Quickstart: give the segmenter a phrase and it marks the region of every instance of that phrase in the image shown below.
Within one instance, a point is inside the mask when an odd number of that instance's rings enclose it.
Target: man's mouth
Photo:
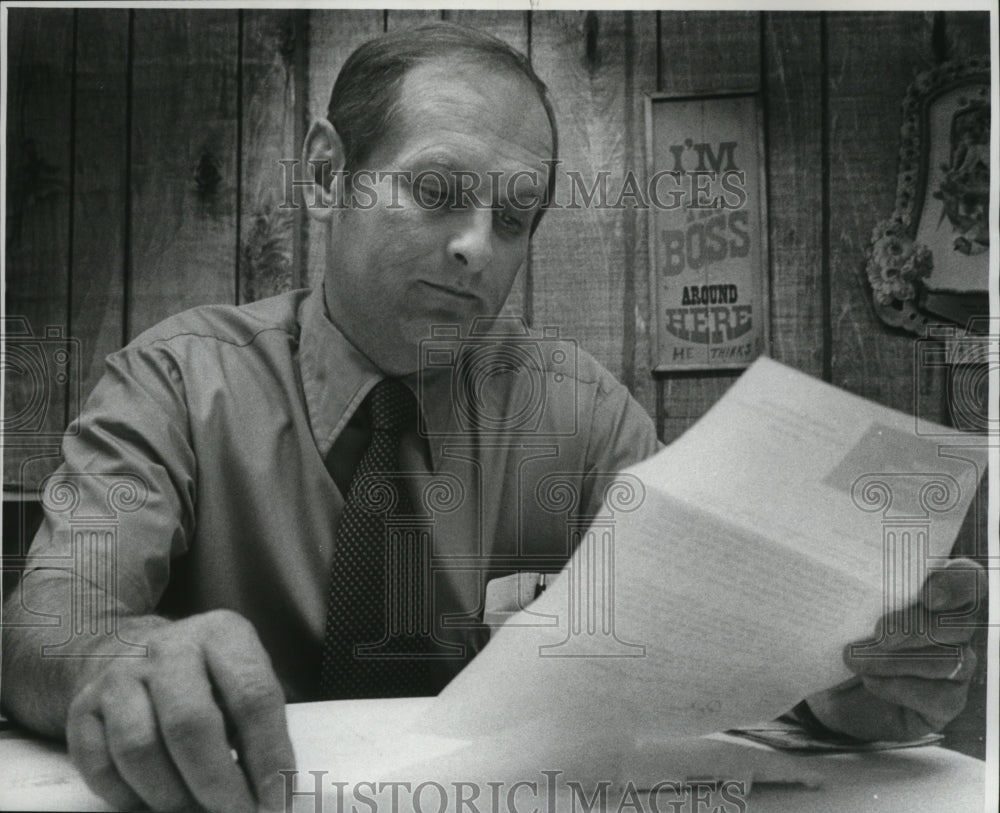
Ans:
[[[422,281],[422,284],[438,292],[469,302],[479,302],[479,297],[472,292],[437,283],[433,283],[428,281]]]

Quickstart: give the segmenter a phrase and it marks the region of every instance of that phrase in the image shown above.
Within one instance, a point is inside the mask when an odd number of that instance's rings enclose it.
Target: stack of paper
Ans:
[[[778,716],[804,697],[850,677],[842,656],[846,644],[871,635],[881,614],[916,600],[929,568],[940,567],[949,552],[987,463],[984,438],[960,435],[866,401],[768,359],[758,360],[696,426],[659,454],[622,473],[619,488],[606,492],[604,509],[559,577],[531,607],[510,619],[478,657],[445,690],[429,710],[425,723],[438,733],[461,737],[491,734],[530,723],[549,732],[553,746],[606,732],[629,732],[636,736],[689,736],[746,725]]]

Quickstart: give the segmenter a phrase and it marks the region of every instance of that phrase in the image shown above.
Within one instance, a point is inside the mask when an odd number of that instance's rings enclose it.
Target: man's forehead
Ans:
[[[442,59],[416,65],[405,75],[401,84],[397,113],[390,141],[398,158],[418,158],[421,153],[437,158],[450,152],[454,160],[478,162],[480,166],[459,168],[505,171],[524,169],[544,170],[546,161],[552,157],[552,134],[549,121],[537,91],[527,78],[518,75],[511,69],[486,66],[467,60],[446,61]],[[485,158],[489,166],[480,165]]]

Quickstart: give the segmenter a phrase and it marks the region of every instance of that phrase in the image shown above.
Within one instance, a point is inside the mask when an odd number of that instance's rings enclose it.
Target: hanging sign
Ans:
[[[765,349],[768,329],[765,290],[767,259],[762,129],[757,94],[728,94],[710,97],[647,96],[646,108],[647,136],[647,187],[650,199],[650,241],[653,370],[662,371],[746,367]]]

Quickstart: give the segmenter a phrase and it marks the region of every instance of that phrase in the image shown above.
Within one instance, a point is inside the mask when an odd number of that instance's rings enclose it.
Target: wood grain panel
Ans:
[[[527,54],[528,50],[527,13],[522,11],[504,10],[497,11],[481,9],[450,9],[445,12],[445,19],[451,22],[483,30],[504,41],[522,53]]]
[[[559,127],[561,165],[557,171],[557,201],[571,202],[569,173],[576,173],[589,190],[605,172],[609,203],[616,201],[625,175],[625,137],[622,127],[625,111],[624,12],[534,12],[532,18],[532,58],[536,71],[551,89]],[[533,240],[532,257],[533,318],[535,327],[557,326],[562,336],[574,339],[614,374],[622,375],[625,272],[623,212],[609,205],[599,205],[597,199],[588,206],[557,208],[548,212]]]
[[[870,290],[863,275],[865,253],[874,225],[893,212],[899,152],[900,105],[909,84],[918,73],[932,66],[930,17],[916,13],[837,13],[828,15],[830,187],[829,215],[832,330],[831,362],[833,383],[875,401],[910,413],[922,407],[926,417],[939,418],[939,399],[933,395],[938,383],[924,394],[914,391],[914,335],[885,327],[874,314]],[[886,43],[891,43],[891,58],[887,58]]]
[[[656,414],[656,385],[651,370],[650,327],[652,323],[649,254],[649,212],[628,208],[623,211],[625,241],[623,246],[626,275],[624,283],[622,381],[652,417]],[[645,96],[658,90],[658,66],[657,11],[627,12],[624,50],[626,65],[626,100],[632,99],[625,109],[626,156],[624,164],[640,178],[645,178],[646,163],[645,144],[646,139]]]
[[[172,314],[203,303],[232,303],[235,299],[237,191],[237,73],[238,19],[236,10],[147,10],[135,11],[134,39],[132,163],[132,240],[131,273],[127,306],[130,337]]]
[[[421,9],[393,8],[385,11],[386,31],[410,28],[428,23],[443,20],[450,12],[434,9]]]
[[[240,91],[242,95],[240,240],[239,263],[239,302],[251,302],[301,285],[293,263],[293,240],[302,212],[296,208],[286,186],[285,173],[292,170],[281,161],[294,161],[301,153],[295,118],[296,86],[296,51],[306,46],[295,38],[301,29],[297,24],[297,17],[305,12],[290,10],[245,10],[243,14],[242,77]]]
[[[75,118],[71,326],[73,335],[80,340],[83,398],[88,394],[104,372],[104,356],[122,347],[124,324],[125,236],[127,209],[127,65],[129,53],[129,23],[127,10],[79,9],[77,13],[76,87]]]
[[[517,11],[500,11],[455,9],[446,11],[446,19],[452,22],[480,29],[503,40],[524,55],[529,51],[526,13]],[[510,294],[505,303],[502,313],[507,316],[526,318],[525,305],[526,290],[529,273],[528,262],[515,278]]]
[[[757,12],[665,12],[660,15],[660,56],[663,84],[662,91],[672,93],[716,93],[722,91],[756,91],[760,86],[759,53],[759,16]]]
[[[343,63],[355,48],[383,31],[383,12],[371,10],[314,10],[309,13],[308,80],[308,101],[306,116],[309,123],[320,117],[325,117],[333,85]],[[315,287],[322,279],[326,255],[324,230],[318,223],[306,218],[307,244],[304,254],[306,265],[304,278],[308,287]]]
[[[944,13],[944,31],[946,46],[945,59],[955,60],[973,56],[990,55],[990,14],[986,11],[961,11]]]
[[[760,87],[760,15],[753,12],[661,12],[660,37],[661,92],[674,94],[695,93],[715,93],[731,90],[757,91]],[[659,379],[660,390],[657,400],[657,421],[661,439],[666,443],[677,437],[712,405],[738,377],[738,371],[707,371],[703,373],[669,373]]]
[[[766,15],[764,50],[766,55],[765,78],[766,138],[768,157],[770,285],[772,357],[815,376],[823,375],[824,312],[822,162],[822,100],[821,25],[819,13],[779,12]]]
[[[66,420],[68,387],[79,388],[79,367],[65,362],[67,350],[78,357],[69,341],[68,306],[71,239],[72,154],[73,10],[64,9],[9,9],[8,24],[6,215],[5,276],[7,316],[23,321],[6,321],[7,355],[5,360],[4,441],[4,485],[32,487],[53,467],[54,459],[42,462],[41,469],[29,461],[40,450],[30,448],[33,444],[57,445]]]

